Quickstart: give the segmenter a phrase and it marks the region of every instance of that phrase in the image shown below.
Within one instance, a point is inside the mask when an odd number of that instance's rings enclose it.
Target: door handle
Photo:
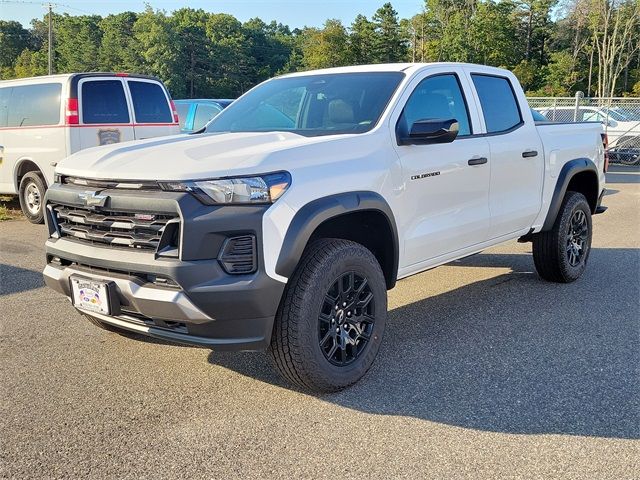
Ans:
[[[488,160],[486,157],[475,157],[477,158],[472,158],[468,160],[468,165],[472,166],[477,165],[487,164]]]
[[[534,150],[527,150],[522,153],[522,157],[525,158],[529,158],[536,157],[538,154],[538,152]]]

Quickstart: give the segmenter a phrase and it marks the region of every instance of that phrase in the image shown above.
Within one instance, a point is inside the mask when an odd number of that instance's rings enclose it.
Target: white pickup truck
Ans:
[[[57,165],[57,179],[46,195],[46,217],[50,236],[46,243],[45,283],[65,295],[96,325],[111,330],[128,330],[170,340],[220,349],[268,349],[279,371],[292,382],[314,391],[333,391],[354,383],[371,367],[382,340],[387,314],[387,292],[398,280],[509,240],[532,241],[535,265],[541,277],[554,282],[573,282],[583,273],[589,257],[592,234],[591,214],[602,213],[606,163],[601,124],[536,124],[517,79],[509,71],[471,64],[438,63],[362,66],[298,73],[269,80],[252,89],[220,114],[202,135],[178,136],[99,147],[74,154]]]

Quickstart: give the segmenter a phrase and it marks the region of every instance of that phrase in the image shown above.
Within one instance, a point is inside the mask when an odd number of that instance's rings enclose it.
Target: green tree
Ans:
[[[46,54],[41,51],[33,51],[26,49],[21,52],[21,53],[16,60],[12,77],[17,78],[31,77],[35,76],[46,75],[48,70],[48,62]]]
[[[456,61],[463,62],[470,61],[472,56],[472,50],[470,42],[471,36],[471,29],[475,16],[476,1],[467,0],[463,1],[451,0],[425,0],[425,9],[423,21],[427,26],[425,34],[427,38],[425,55],[429,61]],[[477,39],[479,43],[484,39]]]
[[[206,26],[207,40],[210,51],[209,84],[218,95],[227,97],[240,95],[254,85],[250,82],[251,72],[255,69],[254,60],[251,56],[251,43],[242,25],[235,17],[225,14],[214,14],[209,16]]]
[[[385,63],[406,61],[407,57],[407,40],[402,37],[397,13],[391,3],[386,3],[376,11],[372,18],[375,29],[375,33],[372,44],[373,56],[372,60],[376,63]]]
[[[187,88],[183,73],[180,69],[179,53],[175,47],[175,34],[171,19],[162,11],[154,11],[151,7],[147,7],[134,24],[134,41],[138,43],[141,60],[140,73],[156,75],[164,81],[174,97],[180,98],[186,96]]]
[[[184,8],[174,11],[171,20],[171,30],[174,36],[173,42],[177,55],[176,61],[178,67],[183,74],[187,97],[193,98],[205,96],[210,93],[208,74],[211,70],[212,64],[211,54],[206,27],[210,16],[202,9],[196,10],[189,8]]]
[[[55,72],[60,73],[91,71],[99,71],[99,56],[102,34],[100,27],[101,17],[95,15],[85,16],[72,16],[66,14],[57,16],[54,21],[56,26],[54,39],[55,57]]]
[[[306,69],[315,69],[347,65],[351,63],[351,60],[348,41],[349,39],[346,29],[340,21],[335,19],[331,19],[326,21],[322,29],[309,28],[304,30],[305,40],[303,50],[303,64]]]
[[[545,70],[545,80],[542,94],[546,96],[570,96],[575,86],[579,79],[579,75],[575,68],[575,62],[570,52],[564,51],[550,53],[550,61]]]
[[[640,79],[640,2],[636,0],[425,0],[423,11],[408,19],[400,19],[390,3],[385,3],[371,19],[359,14],[347,29],[338,20],[327,20],[322,28],[291,29],[280,23],[254,18],[242,24],[235,17],[182,7],[170,14],[150,8],[139,14],[127,12],[102,18],[94,15],[53,15],[54,50],[54,71],[116,70],[152,74],[164,80],[174,96],[235,96],[265,79],[280,73],[339,65],[407,61],[464,61],[511,68],[528,91],[548,95],[569,95],[578,90],[601,95],[632,94]],[[25,28],[16,22],[0,21],[0,78],[45,74],[47,69],[48,23],[45,15]]]
[[[517,34],[517,24],[514,17],[516,7],[514,3],[509,1],[488,1],[478,3],[472,19],[470,31],[471,35],[471,53],[469,61],[495,66],[510,67],[516,64],[519,58],[518,50],[519,40]]]
[[[99,69],[103,71],[123,71],[134,72],[140,70],[142,61],[134,33],[134,26],[138,18],[137,14],[133,12],[124,12],[119,14],[107,16],[100,21],[99,26],[102,33],[102,39],[99,54]]]
[[[357,15],[350,28],[350,32],[348,45],[350,58],[354,64],[368,64],[375,63],[375,28],[375,24],[367,19],[365,15]]]
[[[254,83],[258,83],[276,74],[283,69],[289,60],[292,48],[291,33],[289,27],[274,21],[269,24],[267,24],[258,18],[253,18],[243,24],[244,31],[250,44],[250,54],[254,61],[254,67],[251,80]]]
[[[21,53],[26,49],[33,48],[34,44],[33,40],[29,31],[23,28],[19,22],[13,21],[8,21],[0,20],[0,78],[10,78],[13,74],[14,66]]]

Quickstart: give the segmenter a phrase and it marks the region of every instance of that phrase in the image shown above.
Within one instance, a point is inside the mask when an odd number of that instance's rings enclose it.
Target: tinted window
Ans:
[[[7,126],[12,127],[20,127],[48,125],[55,125],[59,123],[60,119],[60,112],[61,84],[57,83],[43,84],[21,86],[12,87],[8,107]]]
[[[471,134],[469,115],[459,83],[456,76],[452,74],[433,76],[425,79],[418,85],[405,105],[401,121],[405,122],[406,131],[410,130],[412,124],[419,120],[436,119],[456,119],[459,124],[459,135],[467,135]]]
[[[162,87],[157,83],[134,81],[129,81],[128,83],[131,93],[135,116],[136,123],[173,123],[173,119],[165,93]]]
[[[373,72],[364,73],[305,75],[279,78],[262,84],[234,102],[213,119],[207,128],[207,132],[276,131],[289,131],[303,135],[310,136],[365,132],[371,130],[377,122],[404,75],[399,72]]]
[[[517,101],[509,80],[505,78],[474,74],[472,78],[478,94],[482,109],[488,133],[496,133],[511,129],[521,123],[522,121]]]
[[[0,127],[7,127],[8,108],[9,100],[11,94],[12,88],[2,88],[0,91]]]
[[[196,109],[195,118],[193,124],[193,129],[198,130],[202,128],[206,123],[222,111],[222,108],[212,104],[198,104]]]
[[[127,103],[123,87],[122,82],[118,80],[94,80],[82,83],[81,97],[82,105],[82,121],[86,124],[123,124],[130,123]]]

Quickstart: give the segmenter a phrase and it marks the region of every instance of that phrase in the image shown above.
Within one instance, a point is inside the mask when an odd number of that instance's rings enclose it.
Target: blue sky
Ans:
[[[101,1],[83,0],[52,0],[58,13],[68,13],[72,15],[93,14],[105,15],[129,10],[140,11],[144,9],[145,3],[149,3],[154,8],[170,11],[183,7],[201,8],[211,12],[232,14],[242,22],[257,16],[268,22],[274,20],[288,25],[293,28],[305,26],[319,26],[328,18],[337,18],[347,25],[351,23],[357,14],[361,13],[370,17],[386,0],[214,0],[210,1],[200,0],[185,1],[165,0],[105,0]],[[0,20],[17,20],[27,27],[32,18],[41,18],[45,12],[44,1],[30,0],[0,0]],[[412,16],[420,11],[424,2],[420,0],[393,0],[392,3],[401,18]]]

